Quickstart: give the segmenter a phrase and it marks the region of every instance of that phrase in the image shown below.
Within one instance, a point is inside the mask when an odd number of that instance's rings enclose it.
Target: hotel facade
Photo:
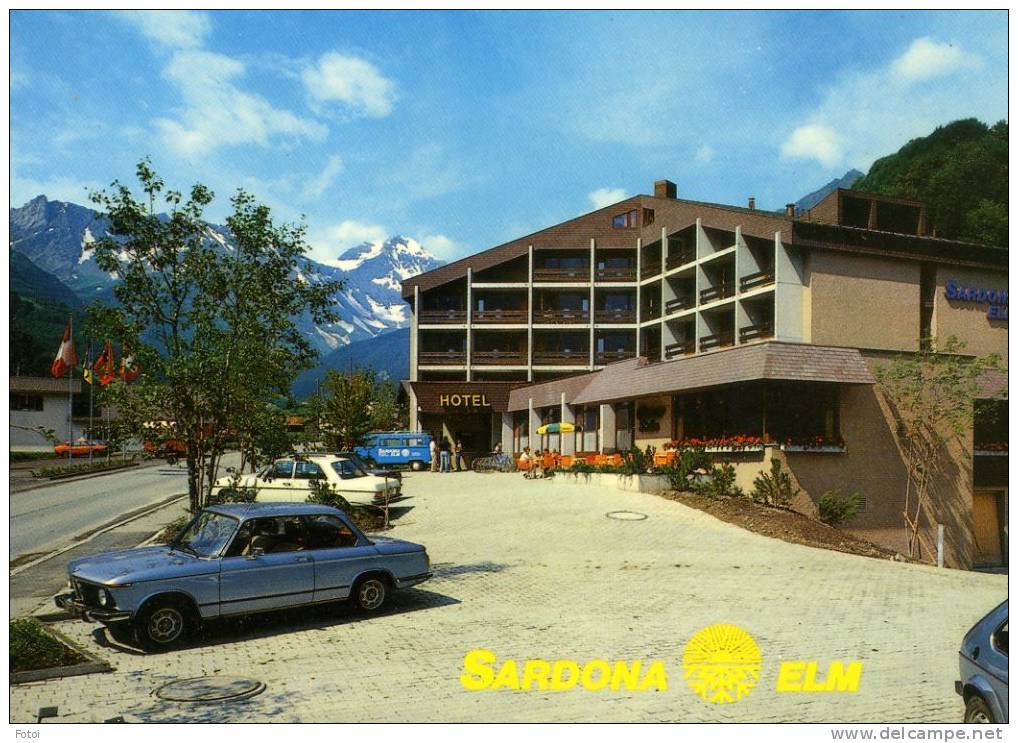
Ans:
[[[683,441],[706,442],[716,458],[734,463],[743,488],[779,457],[803,492],[799,506],[807,509],[827,490],[861,494],[864,507],[845,528],[875,542],[904,552],[903,503],[906,474],[891,415],[874,382],[877,369],[897,355],[919,351],[923,338],[956,336],[972,356],[996,353],[1007,363],[1007,250],[937,238],[927,227],[927,211],[922,203],[849,190],[836,190],[811,210],[775,212],[714,204],[679,199],[673,182],[657,181],[653,195],[639,195],[406,280],[401,290],[411,309],[409,402],[411,428],[462,441],[468,453],[485,454],[499,441],[506,452],[543,448],[566,454],[605,453]],[[1004,565],[1007,552],[1007,454],[1006,375],[985,376],[969,434],[953,452],[923,532],[926,545],[936,538],[936,524],[944,524],[947,565]],[[537,427],[560,420],[577,424],[577,433],[537,436]],[[731,452],[728,442],[757,442]]]

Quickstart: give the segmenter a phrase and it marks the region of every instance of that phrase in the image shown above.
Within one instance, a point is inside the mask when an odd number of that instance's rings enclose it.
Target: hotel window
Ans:
[[[635,421],[634,406],[634,402],[628,402],[615,405],[616,441],[616,449],[619,451],[629,451],[633,446]]]
[[[521,453],[525,447],[529,447],[529,411],[518,411],[513,414],[513,448],[515,453]]]
[[[635,209],[634,209],[621,214],[615,215],[612,220],[612,228],[634,228],[639,226],[638,221],[639,212]]]
[[[10,393],[10,409],[13,411],[43,411],[43,397],[40,395],[33,395]]]
[[[600,424],[599,415],[600,409],[598,405],[577,407],[576,414],[576,422],[579,428],[575,433],[575,451],[587,453],[599,451],[599,432]]]

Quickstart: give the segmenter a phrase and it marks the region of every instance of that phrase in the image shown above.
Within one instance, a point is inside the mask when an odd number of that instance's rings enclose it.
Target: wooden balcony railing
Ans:
[[[692,262],[694,259],[694,251],[691,249],[686,251],[670,252],[666,258],[666,269],[670,270],[679,266]]]
[[[646,278],[657,275],[661,273],[661,263],[658,261],[647,261],[641,265],[641,278]]]
[[[714,286],[700,291],[700,300],[701,304],[727,298],[734,295],[734,283],[723,282]]]
[[[556,309],[539,309],[534,311],[534,322],[547,324],[550,323],[589,323],[590,319],[590,312],[586,310]]]
[[[751,289],[773,284],[775,279],[774,271],[771,269],[747,275],[741,278],[740,285],[742,291],[747,291]]]
[[[700,337],[700,349],[703,350],[726,347],[734,345],[734,335],[731,333],[725,333],[723,334],[708,335]]]
[[[528,320],[528,314],[526,309],[492,309],[490,310],[474,310],[472,317],[472,321],[479,324],[492,323],[505,323],[526,324]]]
[[[418,363],[421,365],[462,365],[466,363],[466,356],[465,352],[453,351],[421,351],[418,355]]]
[[[668,301],[665,305],[665,313],[666,315],[692,308],[695,304],[694,298],[691,294],[683,297],[678,297]]]
[[[467,315],[466,310],[461,309],[439,310],[428,310],[426,309],[421,311],[419,319],[420,323],[425,324],[452,323],[465,323]]]
[[[665,358],[669,360],[678,356],[693,354],[695,351],[695,343],[693,339],[687,340],[665,345]]]
[[[527,365],[527,355],[526,351],[475,351],[471,355],[471,363],[478,365]]]
[[[589,267],[565,268],[554,268],[534,267],[534,280],[538,282],[588,282],[590,279],[590,272]]]
[[[589,352],[585,350],[575,351],[564,351],[542,350],[539,349],[534,351],[534,364],[543,365],[585,365],[589,364]]]
[[[636,353],[635,348],[631,350],[614,350],[595,352],[595,363],[601,365],[635,357]]]
[[[742,327],[739,331],[740,342],[745,342],[750,340],[773,337],[774,333],[774,326],[772,321]]]
[[[599,323],[636,323],[636,311],[634,307],[633,309],[597,309],[595,312],[595,321]]]
[[[635,265],[634,267],[625,267],[597,268],[595,271],[595,281],[614,282],[635,281],[637,277]]]

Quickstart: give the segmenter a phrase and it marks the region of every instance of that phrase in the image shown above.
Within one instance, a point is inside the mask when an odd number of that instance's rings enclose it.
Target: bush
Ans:
[[[367,532],[376,531],[388,528],[386,513],[381,509],[376,507],[361,506],[352,504],[339,494],[333,485],[329,484],[322,480],[310,480],[310,492],[306,502],[333,507],[344,511],[360,530]]]
[[[861,507],[861,495],[857,492],[846,495],[835,489],[826,491],[817,501],[818,514],[821,521],[831,526],[838,526],[857,515]]]
[[[657,468],[657,472],[669,477],[672,488],[676,490],[685,491],[691,489],[690,476],[698,470],[710,471],[713,466],[710,456],[701,448],[685,448],[678,451],[671,464]]]
[[[210,494],[207,501],[207,505],[218,505],[226,503],[252,503],[256,500],[258,489],[253,487],[245,487],[240,485],[241,474],[237,471],[233,471],[231,475],[231,481],[229,485],[222,487],[219,491]]]
[[[121,459],[106,461],[95,460],[91,463],[85,462],[74,464],[44,467],[30,472],[34,478],[48,478],[67,475],[84,474],[109,470],[119,469],[134,462],[135,458],[133,454],[128,460]]]
[[[788,505],[799,492],[793,483],[789,474],[783,471],[781,463],[778,459],[771,459],[771,470],[769,474],[761,471],[759,476],[754,479],[754,487],[752,495],[754,501],[767,505]]]
[[[645,452],[635,447],[622,455],[622,464],[618,467],[613,467],[611,471],[616,471],[621,474],[626,475],[636,475],[646,473],[649,467],[648,457]]]
[[[38,622],[32,619],[23,618],[11,621],[9,627],[10,671],[15,672],[33,670],[80,663],[85,659],[45,630]]]
[[[734,466],[729,463],[722,463],[711,470],[707,479],[700,481],[694,481],[689,488],[696,494],[716,499],[725,497],[742,496],[743,492],[735,483],[736,475]]]

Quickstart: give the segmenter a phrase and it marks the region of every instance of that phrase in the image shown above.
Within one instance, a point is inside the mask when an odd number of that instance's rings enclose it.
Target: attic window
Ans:
[[[638,227],[638,211],[634,209],[627,212],[620,214],[614,216],[612,220],[612,228],[633,228]]]

